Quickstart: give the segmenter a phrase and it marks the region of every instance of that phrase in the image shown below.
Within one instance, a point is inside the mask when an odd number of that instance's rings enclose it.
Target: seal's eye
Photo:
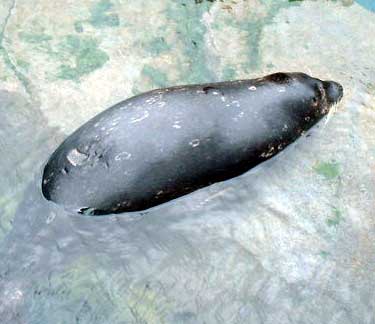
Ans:
[[[319,98],[316,96],[312,98],[312,106],[316,107],[317,106],[319,102]]]

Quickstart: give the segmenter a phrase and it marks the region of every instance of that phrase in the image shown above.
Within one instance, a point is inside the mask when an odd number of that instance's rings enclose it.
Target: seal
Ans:
[[[119,103],[96,116],[78,129],[61,144],[51,156],[43,171],[42,191],[45,198],[62,205],[69,210],[96,215],[145,210],[214,183],[240,175],[281,151],[326,115],[332,105],[340,100],[343,94],[342,85],[332,81],[322,81],[302,73],[276,73],[263,78],[197,85],[180,86],[150,91]]]

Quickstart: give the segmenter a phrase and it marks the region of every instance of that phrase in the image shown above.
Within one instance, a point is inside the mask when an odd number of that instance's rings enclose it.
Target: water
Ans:
[[[3,323],[230,323],[374,323],[374,263],[375,223],[373,217],[375,189],[375,136],[373,131],[375,119],[375,44],[368,33],[375,28],[375,17],[366,1],[351,4],[347,1],[324,2],[255,1],[228,3],[203,1],[197,4],[193,1],[82,2],[73,6],[41,0],[33,3],[13,3],[5,1],[0,4],[1,47],[0,68],[0,176],[0,317]],[[320,123],[309,137],[304,137],[275,158],[238,178],[211,186],[146,212],[99,217],[71,214],[43,199],[40,190],[42,165],[59,143],[78,126],[103,109],[131,95],[154,88],[179,84],[255,77],[276,71],[302,71],[323,79],[333,79],[343,84],[346,96],[328,123]],[[25,18],[30,10],[37,13],[36,18]]]
[[[357,0],[358,3],[362,5],[366,8],[372,11],[375,11],[375,2],[372,0]]]

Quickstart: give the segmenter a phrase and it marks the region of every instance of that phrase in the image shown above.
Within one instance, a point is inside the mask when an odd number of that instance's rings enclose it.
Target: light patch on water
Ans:
[[[72,150],[67,154],[67,160],[74,166],[80,165],[84,163],[87,159],[89,157],[85,154],[78,151],[76,148]]]
[[[5,295],[6,294],[8,299],[12,301],[18,301],[22,299],[24,295],[22,291],[20,289],[16,288],[14,290],[10,291],[5,291]]]
[[[209,202],[214,199],[222,196],[227,192],[230,190],[232,190],[232,188],[227,188],[225,189],[224,189],[220,191],[209,196],[208,198],[204,199],[204,201],[200,202],[200,204],[201,206]]]
[[[327,115],[326,116],[325,122],[324,125],[324,129],[328,123],[331,119],[332,116],[337,112],[339,104],[337,103],[333,105],[332,105]]]
[[[285,87],[281,87],[278,91],[278,92],[282,93],[286,91]]]
[[[256,86],[251,86],[247,88],[251,91],[256,91],[257,90]]]
[[[163,107],[166,105],[166,102],[162,101],[158,103],[158,107],[162,108]]]
[[[223,95],[222,94],[221,99],[224,103],[226,100],[225,96]]]
[[[11,296],[10,295],[11,299],[15,300],[19,300],[23,297],[23,293],[20,289],[16,289],[12,295]]]
[[[56,216],[57,215],[53,212],[50,212],[46,220],[46,224],[49,224],[53,222]]]

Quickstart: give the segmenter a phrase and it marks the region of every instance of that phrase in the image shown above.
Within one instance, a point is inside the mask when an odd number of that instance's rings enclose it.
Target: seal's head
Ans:
[[[303,73],[275,73],[264,78],[264,80],[274,83],[277,87],[286,88],[287,95],[284,96],[286,105],[284,105],[290,114],[295,116],[298,120],[300,116],[308,122],[304,125],[305,130],[314,124],[325,115],[327,115],[333,105],[339,102],[343,96],[343,88],[339,83],[332,81],[323,81]]]
[[[326,97],[327,100],[329,104],[333,104],[338,102],[339,101],[340,101],[343,96],[343,88],[339,83],[332,81],[320,81],[323,83],[323,87],[325,91]]]

